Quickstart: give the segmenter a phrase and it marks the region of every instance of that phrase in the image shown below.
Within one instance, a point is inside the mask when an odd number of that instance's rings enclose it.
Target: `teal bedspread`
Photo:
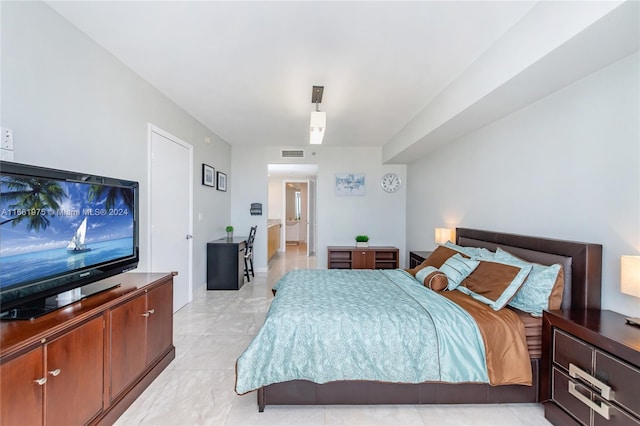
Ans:
[[[286,274],[275,287],[277,292],[262,328],[237,361],[236,393],[243,394],[269,384],[293,380],[307,380],[317,383],[342,380],[359,380],[413,383],[428,381],[461,382],[488,382],[484,345],[476,323],[467,312],[454,303],[418,283],[409,273],[399,270],[295,270]]]

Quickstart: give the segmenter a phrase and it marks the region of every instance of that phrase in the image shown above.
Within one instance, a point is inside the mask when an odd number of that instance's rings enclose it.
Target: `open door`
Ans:
[[[308,214],[307,229],[307,256],[315,256],[317,251],[317,241],[316,234],[317,230],[316,217],[316,181],[314,177],[307,180],[308,197],[307,195],[307,210]]]

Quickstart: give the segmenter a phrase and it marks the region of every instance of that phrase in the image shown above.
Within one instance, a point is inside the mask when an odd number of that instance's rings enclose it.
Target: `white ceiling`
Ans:
[[[276,2],[212,1],[185,1],[63,2],[51,1],[50,6],[214,132],[232,144],[294,146],[308,146],[309,112],[314,109],[311,99],[311,86],[325,85],[324,97],[320,109],[327,112],[327,129],[323,144],[333,146],[383,146],[441,91],[531,9],[535,2],[515,1],[330,2],[325,1]]]

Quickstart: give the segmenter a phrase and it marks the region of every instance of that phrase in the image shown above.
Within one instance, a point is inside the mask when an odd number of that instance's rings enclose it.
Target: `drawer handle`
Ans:
[[[569,375],[573,378],[581,378],[598,389],[600,390],[600,396],[606,400],[610,400],[611,396],[611,387],[607,385],[599,380],[578,367],[570,362],[569,367]]]
[[[149,317],[150,315],[150,313],[148,312],[144,312],[146,313],[140,314],[144,317]]]
[[[34,380],[35,383],[41,386],[45,384],[47,382],[47,378],[45,377],[46,378],[42,378]]]
[[[608,420],[610,419],[609,410],[610,407],[603,402],[599,404],[592,401],[577,391],[575,382],[568,381],[568,390],[570,394],[606,419]]]
[[[55,377],[59,375],[61,372],[61,370],[60,369],[57,369],[49,371],[49,375],[50,374]]]
[[[155,309],[152,309],[148,310],[149,315],[150,314],[154,314],[155,313]]]

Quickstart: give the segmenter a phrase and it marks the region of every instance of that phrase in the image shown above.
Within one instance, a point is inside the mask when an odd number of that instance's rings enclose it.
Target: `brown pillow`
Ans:
[[[416,273],[422,269],[428,266],[432,266],[438,269],[448,259],[452,256],[459,252],[457,251],[441,245],[436,248],[428,258],[419,265],[412,269],[405,270],[409,273],[415,277]],[[460,253],[465,259],[470,257]]]
[[[516,266],[508,265],[496,262],[481,261],[477,268],[466,278],[462,281],[461,285],[467,288],[471,291],[492,301],[498,300],[504,291],[516,277],[522,268]]]
[[[562,267],[560,268],[551,292],[548,299],[548,308],[551,310],[556,310],[561,309],[564,287],[564,270]]]
[[[435,291],[441,291],[447,288],[448,283],[448,279],[446,275],[438,270],[433,272],[426,276],[423,282],[423,285],[428,288]]]

